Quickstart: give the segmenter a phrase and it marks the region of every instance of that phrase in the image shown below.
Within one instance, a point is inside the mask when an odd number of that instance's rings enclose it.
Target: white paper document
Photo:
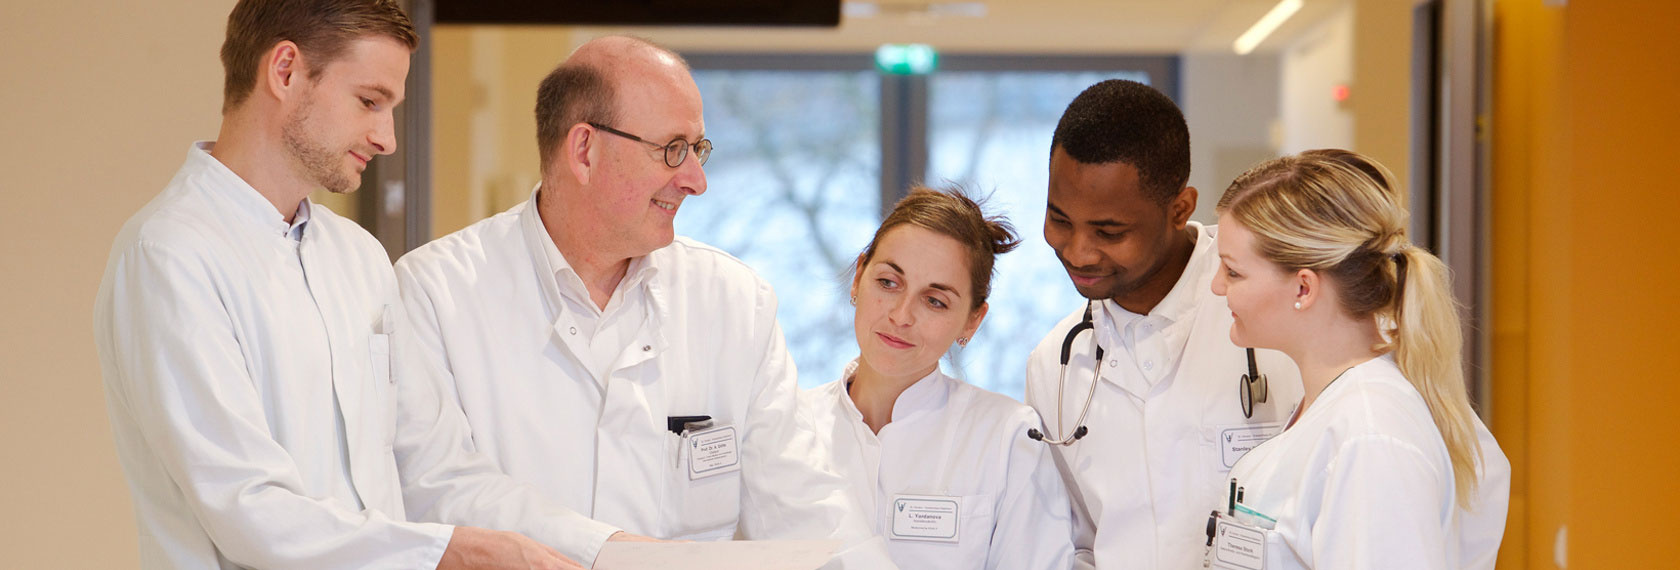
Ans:
[[[598,555],[593,570],[669,570],[678,568],[689,570],[815,570],[830,560],[842,543],[837,540],[766,540],[762,541],[674,542],[607,542]]]

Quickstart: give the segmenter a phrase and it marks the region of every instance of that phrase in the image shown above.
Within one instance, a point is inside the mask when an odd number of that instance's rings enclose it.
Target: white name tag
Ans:
[[[689,474],[691,481],[740,470],[740,458],[737,431],[733,426],[720,426],[689,433],[685,439],[689,460]]]
[[[1209,555],[1214,568],[1234,570],[1264,570],[1266,540],[1265,531],[1259,528],[1241,524],[1233,520],[1222,517],[1217,524],[1213,545]]]
[[[1242,425],[1222,427],[1218,435],[1222,461],[1224,469],[1229,470],[1247,453],[1257,446],[1281,432],[1282,423],[1266,423],[1268,424]]]
[[[958,543],[960,504],[957,497],[922,495],[895,495],[891,504],[893,517],[889,537],[896,540],[911,540]]]

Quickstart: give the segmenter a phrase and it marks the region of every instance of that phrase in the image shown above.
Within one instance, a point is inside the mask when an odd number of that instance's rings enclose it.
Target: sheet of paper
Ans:
[[[668,570],[676,568],[687,570],[815,570],[830,560],[841,544],[838,540],[770,540],[766,541],[733,541],[677,543],[621,542],[607,542],[597,557],[593,570]]]

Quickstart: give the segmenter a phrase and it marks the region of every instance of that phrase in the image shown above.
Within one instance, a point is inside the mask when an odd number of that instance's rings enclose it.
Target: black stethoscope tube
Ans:
[[[1100,379],[1104,350],[1095,338],[1093,317],[1094,301],[1088,301],[1082,320],[1068,331],[1061,346],[1060,357],[1060,369],[1057,398],[1057,424],[1062,436],[1052,439],[1036,428],[1030,428],[1027,432],[1028,438],[1054,445],[1067,446],[1085,437],[1090,431],[1084,423],[1089,411],[1097,383]],[[1062,417],[1067,367],[1071,359],[1073,345],[1080,334],[1092,330],[1095,361],[1094,375],[1084,405],[1075,423],[1076,428],[1070,435],[1063,431]],[[1248,373],[1241,376],[1239,384],[1239,402],[1245,418],[1253,418],[1254,403],[1266,403],[1269,398],[1269,388],[1266,376],[1259,373],[1255,350],[1251,348],[1245,348]]]

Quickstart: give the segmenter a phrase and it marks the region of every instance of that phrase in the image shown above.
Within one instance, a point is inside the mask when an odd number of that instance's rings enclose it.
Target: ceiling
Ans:
[[[696,51],[768,50],[802,52],[868,51],[884,43],[927,43],[946,53],[1046,53],[1075,54],[1229,52],[1232,41],[1274,6],[1278,0],[993,0],[971,1],[915,0],[848,1],[840,28],[577,28],[576,43],[607,33],[632,33],[651,37],[676,49]],[[1274,52],[1351,0],[1306,0],[1303,8],[1258,47],[1257,52]],[[943,12],[956,12],[960,15],[939,15]]]

